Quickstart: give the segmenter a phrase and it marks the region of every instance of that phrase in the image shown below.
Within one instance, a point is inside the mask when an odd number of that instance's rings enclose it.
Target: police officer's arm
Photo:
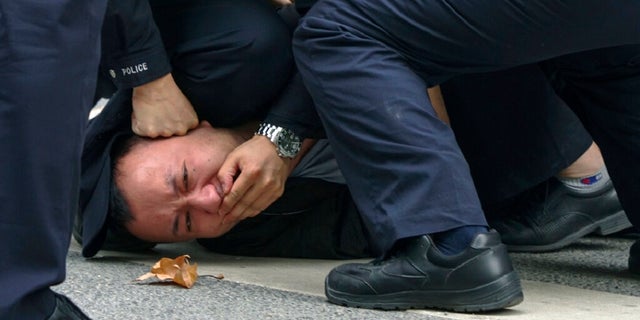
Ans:
[[[175,83],[171,75],[171,67],[161,37],[153,19],[151,9],[147,0],[109,0],[108,6],[102,33],[102,67],[109,75],[119,89],[128,88],[133,88],[133,98],[132,130],[137,134],[150,137],[180,135],[197,126],[198,118],[191,104]]]
[[[219,211],[220,214],[225,216],[225,222],[232,222],[257,215],[282,195],[286,179],[297,163],[312,144],[310,138],[320,138],[324,136],[324,132],[310,96],[304,87],[300,77],[297,73],[292,78],[286,90],[270,111],[264,122],[292,130],[300,137],[304,139],[303,147],[297,157],[292,160],[284,159],[278,156],[272,143],[265,136],[255,136],[232,152],[226,159],[219,172],[218,176],[223,185],[225,196]],[[436,114],[448,125],[449,121],[444,101],[440,93],[439,87],[428,88],[429,96]]]
[[[226,216],[224,222],[233,222],[257,215],[283,194],[285,182],[295,165],[310,147],[314,138],[319,138],[324,135],[322,127],[311,98],[303,84],[301,77],[297,73],[292,76],[286,88],[280,97],[272,107],[264,122],[291,130],[303,141],[302,148],[295,159],[288,159],[280,157],[270,140],[263,136],[255,136],[234,150],[226,159],[219,171],[218,176],[222,184],[225,196],[219,210],[220,215]]]

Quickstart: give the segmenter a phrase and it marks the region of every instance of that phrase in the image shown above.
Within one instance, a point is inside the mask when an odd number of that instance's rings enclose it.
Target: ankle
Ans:
[[[598,146],[593,142],[590,147],[574,162],[568,167],[559,172],[556,176],[560,178],[579,178],[584,177],[591,176],[597,173],[604,165],[604,161],[601,154]]]
[[[433,240],[436,247],[443,253],[447,255],[453,255],[461,252],[466,249],[477,234],[487,232],[489,227],[476,225],[471,225],[469,226],[465,226],[459,227],[445,231],[436,233],[430,235]]]
[[[573,177],[569,178],[565,177],[557,177],[558,180],[571,190],[580,193],[591,193],[599,191],[607,187],[610,180],[608,172],[605,166],[603,166],[594,173],[585,176]]]

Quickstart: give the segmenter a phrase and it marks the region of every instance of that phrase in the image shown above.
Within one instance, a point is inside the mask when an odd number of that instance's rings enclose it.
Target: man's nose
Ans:
[[[191,206],[202,210],[208,213],[217,213],[220,203],[220,197],[214,185],[212,184],[208,184],[199,189],[193,196],[191,200]]]

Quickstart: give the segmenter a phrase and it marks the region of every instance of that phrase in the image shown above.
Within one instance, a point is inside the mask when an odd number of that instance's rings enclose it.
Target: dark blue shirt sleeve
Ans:
[[[109,0],[102,31],[102,59],[101,68],[119,89],[135,87],[147,83],[171,72],[171,66],[158,29],[154,21],[152,12],[148,0]]]
[[[302,138],[312,138],[316,139],[325,137],[324,131],[310,95],[305,86],[299,73],[295,72],[292,76],[285,90],[270,110],[263,122],[265,122],[289,129]]]
[[[102,59],[101,68],[114,83],[118,89],[128,89],[150,82],[171,72],[171,64],[158,28],[155,23],[152,10],[148,0],[109,0],[102,32]],[[269,123],[287,128],[293,131],[302,138],[321,138],[325,136],[311,98],[306,89],[299,74],[295,70],[286,88],[268,112],[264,121]]]

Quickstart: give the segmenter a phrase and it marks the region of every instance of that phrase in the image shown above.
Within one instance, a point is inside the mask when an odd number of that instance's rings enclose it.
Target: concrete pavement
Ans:
[[[552,319],[603,319],[640,320],[640,277],[632,275],[626,270],[627,255],[632,239],[591,237],[585,239],[559,252],[540,254],[511,254],[523,282],[525,301],[511,309],[487,314],[463,314],[425,310],[395,311],[379,311],[341,307],[326,302],[323,291],[323,279],[330,269],[344,261],[241,257],[221,255],[206,251],[196,243],[163,244],[148,252],[136,254],[102,251],[93,259],[82,259],[79,245],[72,241],[68,257],[67,281],[54,289],[66,294],[94,319],[361,319]],[[198,265],[199,279],[194,287],[189,289],[163,284],[139,284],[131,281],[148,271],[160,257],[173,257],[188,253]],[[224,274],[224,280],[217,280],[209,275]]]

